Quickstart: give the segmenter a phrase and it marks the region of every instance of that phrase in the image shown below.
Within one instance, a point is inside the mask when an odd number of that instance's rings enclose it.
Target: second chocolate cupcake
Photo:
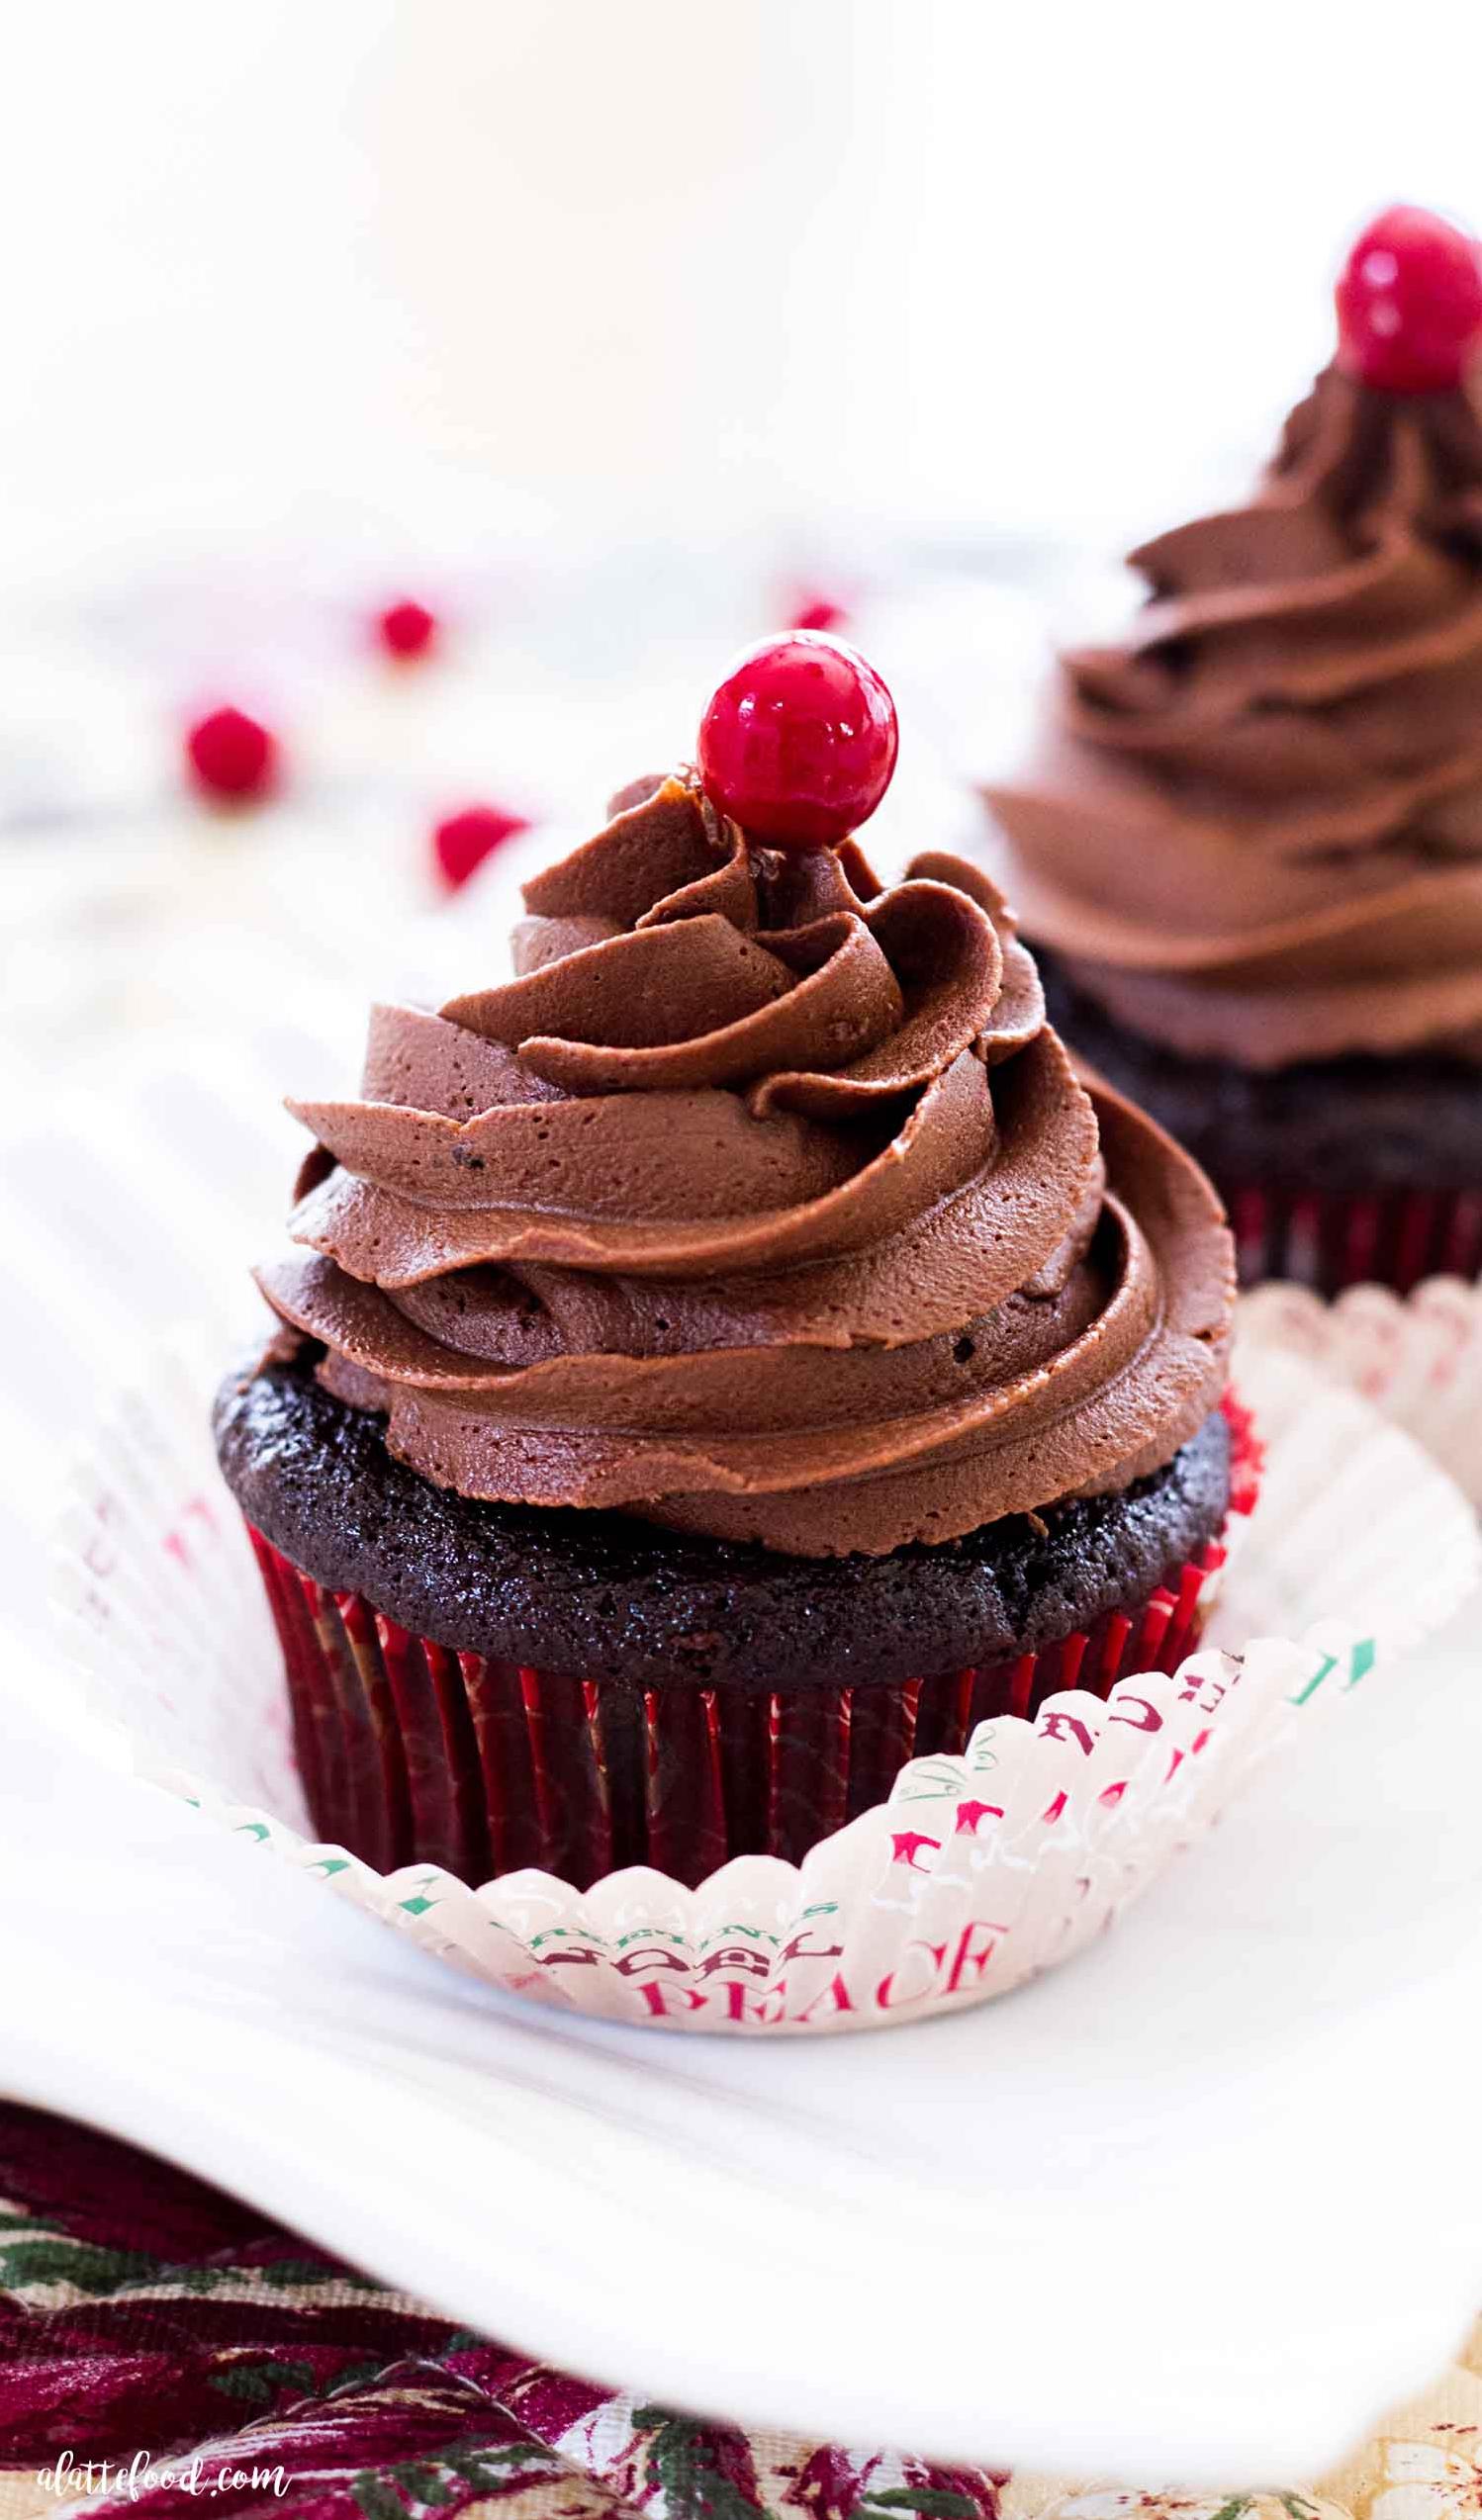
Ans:
[[[1482,284],[1477,245],[1425,213],[1391,211],[1358,240],[1339,288],[1340,354],[1288,420],[1277,455],[1249,504],[1163,534],[1133,556],[1151,590],[1124,643],[1066,656],[1030,761],[988,792],[1004,847],[1001,874],[1042,959],[1052,1016],[1090,1065],[1150,1108],[1205,1163],[1231,1210],[1245,1278],[1291,1277],[1330,1292],[1366,1278],[1406,1290],[1426,1273],[1482,1268],[1482,424],[1476,393]]]

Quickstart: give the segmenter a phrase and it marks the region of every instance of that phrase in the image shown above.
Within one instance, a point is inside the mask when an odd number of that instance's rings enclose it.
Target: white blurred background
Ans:
[[[100,1219],[112,1266],[81,1278],[25,1404],[56,1456],[134,1341],[187,1312],[278,1225],[293,1132],[236,1143],[227,1123],[352,1065],[368,995],[436,965],[453,986],[491,976],[520,862],[595,817],[611,786],[688,750],[704,696],[734,646],[777,625],[798,586],[838,597],[901,702],[902,770],[880,821],[880,855],[977,828],[962,772],[1007,742],[1081,570],[1247,474],[1330,346],[1332,276],[1356,225],[1398,195],[1482,223],[1482,19],[1473,0],[1252,0],[1237,14],[1159,0],[54,0],[10,19],[0,101],[0,1041],[10,1085],[0,1158],[23,1215]],[[288,774],[270,806],[227,819],[188,795],[180,737],[191,710],[221,698],[260,711],[283,740]],[[522,807],[539,825],[449,909],[439,905],[426,839],[438,813],[477,797]],[[399,590],[424,596],[446,624],[439,655],[410,674],[375,658],[367,622]],[[0,1249],[0,1301],[24,1315],[35,1234]],[[186,1159],[198,1188],[167,1219],[150,1186]],[[0,1457],[34,1502],[37,1436]]]
[[[1065,559],[1104,555],[1248,470],[1330,344],[1329,289],[1346,238],[1375,206],[1408,195],[1482,222],[1477,124],[1482,23],[1473,0],[1252,0],[1236,15],[1165,0],[465,0],[52,1],[14,20],[0,94],[0,327],[8,388],[0,402],[0,627],[20,649],[0,675],[0,756],[50,766],[33,803],[59,814],[147,772],[139,704],[177,710],[214,690],[274,710],[342,770],[349,623],[374,595],[408,582],[505,649],[495,679],[598,694],[695,660],[684,726],[655,709],[652,741],[683,742],[718,645],[770,626],[790,581],[842,588],[866,630],[875,597],[1043,585]],[[1029,644],[1012,615],[945,607],[933,617],[926,677],[956,745]],[[442,728],[448,777],[541,782],[554,749],[569,792],[590,774],[581,735],[552,748],[544,723],[492,758]],[[83,635],[108,669],[83,739],[62,657]]]
[[[1250,451],[1328,343],[1327,292],[1343,239],[1368,209],[1398,194],[1482,216],[1476,110],[1482,32],[1470,0],[1285,0],[1219,13],[1156,0],[1015,7],[988,0],[398,0],[54,1],[12,22],[0,109],[6,545],[50,568],[59,538],[86,563],[136,526],[246,527],[346,512],[405,530],[407,488],[437,464],[463,470],[513,524],[684,540],[884,524],[960,547],[1003,534],[1079,532],[1164,496],[1212,455]]]

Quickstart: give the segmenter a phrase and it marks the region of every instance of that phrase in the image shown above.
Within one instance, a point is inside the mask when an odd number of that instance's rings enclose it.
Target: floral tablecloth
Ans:
[[[1141,2492],[1090,2479],[943,2467],[888,2448],[857,2449],[730,2428],[584,2382],[455,2326],[416,2300],[387,2291],[195,2180],[64,2119],[0,2105],[0,2520],[30,2520],[85,2493],[98,2510],[177,2515],[198,2500],[237,2515],[273,2512],[304,2520],[421,2520],[500,2507],[503,2520],[593,2520],[630,2511],[661,2520],[885,2520],[914,2512],[929,2520],[1465,2520],[1482,2511],[1482,2324],[1454,2367],[1423,2397],[1392,2413],[1339,2470],[1299,2487],[1268,2478],[1219,2495]]]

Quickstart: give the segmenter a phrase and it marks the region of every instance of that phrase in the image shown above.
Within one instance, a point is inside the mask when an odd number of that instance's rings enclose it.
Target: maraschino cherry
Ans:
[[[1431,212],[1399,204],[1382,213],[1363,232],[1353,247],[1336,288],[1341,365],[1373,388],[1405,396],[1451,391],[1461,383],[1482,330],[1482,250],[1477,241]]]
[[[699,729],[697,769],[710,800],[755,839],[800,851],[835,845],[877,810],[897,764],[897,716],[889,691],[875,669],[849,645],[821,633],[799,632],[760,643],[743,655],[708,702]]]
[[[411,597],[403,597],[387,605],[376,617],[376,634],[384,650],[399,662],[412,662],[424,656],[435,643],[438,627],[436,616],[427,606]]]
[[[243,804],[261,799],[276,783],[279,766],[278,745],[268,727],[234,706],[223,706],[199,718],[188,729],[185,741],[188,765],[196,786],[213,800]]]
[[[432,854],[438,878],[449,891],[459,890],[494,852],[517,834],[531,828],[527,817],[497,805],[482,803],[465,807],[439,821],[432,834]]]

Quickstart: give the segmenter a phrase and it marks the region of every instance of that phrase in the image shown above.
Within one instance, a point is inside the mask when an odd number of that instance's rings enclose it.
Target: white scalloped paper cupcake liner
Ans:
[[[1386,1416],[1412,1434],[1482,1509],[1482,1287],[1457,1277],[1437,1277],[1424,1283],[1406,1300],[1374,1284],[1353,1287],[1330,1305],[1305,1288],[1277,1282],[1257,1288],[1242,1303],[1247,1334],[1304,1357],[1328,1378],[1348,1384]]]
[[[544,1872],[515,1872],[473,1891],[441,1869],[415,1864],[383,1877],[341,1848],[313,1844],[293,1759],[281,1664],[243,1528],[217,1471],[207,1420],[219,1354],[176,1344],[115,1408],[78,1474],[58,1546],[57,1602],[97,1705],[125,1726],[138,1769],[483,1981],[567,2010],[679,2029],[815,2032],[902,2023],[988,2000],[1080,1949],[1104,1930],[1228,1804],[1258,1757],[1450,1615],[1478,1580],[1482,1549],[1475,1519],[1450,1482],[1401,1430],[1285,1345],[1288,1325],[1269,1303],[1246,1307],[1237,1379],[1267,1448],[1262,1501],[1232,1555],[1206,1644],[1173,1673],[1123,1679],[1106,1700],[1076,1689],[1050,1697],[1031,1721],[1005,1716],[977,1726],[964,1755],[909,1761],[886,1801],[812,1848],[797,1867],[767,1856],[736,1857],[693,1891],[646,1867],[612,1873],[583,1894]]]

